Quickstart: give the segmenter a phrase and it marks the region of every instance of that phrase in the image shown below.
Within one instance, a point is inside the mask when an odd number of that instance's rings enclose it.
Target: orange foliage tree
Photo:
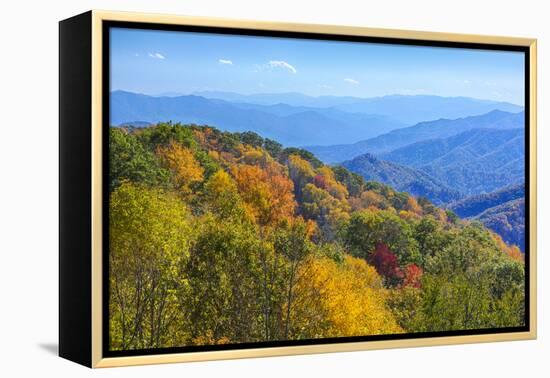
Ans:
[[[295,206],[293,191],[293,183],[287,177],[276,174],[271,174],[266,170],[256,165],[239,165],[232,168],[232,172],[241,196],[260,225],[274,225],[282,219],[286,217],[290,217],[294,214]]]

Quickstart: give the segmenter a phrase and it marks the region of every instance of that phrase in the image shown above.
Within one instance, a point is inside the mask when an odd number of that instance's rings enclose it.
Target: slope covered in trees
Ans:
[[[364,154],[349,161],[343,162],[342,166],[370,181],[377,181],[389,185],[398,190],[410,193],[416,196],[426,197],[436,204],[441,204],[459,200],[462,196],[459,191],[452,189],[423,171],[392,162],[379,159],[370,154]]]
[[[518,184],[505,187],[493,192],[476,195],[468,197],[456,202],[449,204],[449,208],[462,218],[473,217],[478,215],[490,208],[501,205],[509,201],[516,200],[516,199],[525,198],[525,184]]]
[[[482,222],[485,226],[498,233],[507,243],[517,245],[521,250],[525,250],[525,184],[520,184],[503,188],[494,192],[468,197],[462,200],[452,203],[448,207],[461,217],[474,219]]]
[[[472,218],[481,222],[487,227],[500,235],[504,241],[512,245],[517,245],[523,252],[525,249],[525,198],[517,198],[519,199],[509,201],[497,206],[490,208]]]
[[[502,187],[523,182],[525,178],[525,132],[523,128],[498,130],[494,129],[473,129],[451,137],[430,140],[414,143],[390,152],[380,155],[380,158],[421,170],[436,178],[445,184],[467,195],[471,195],[493,191]]]
[[[342,167],[325,166],[308,151],[282,147],[278,143],[251,133],[228,133],[209,127],[160,124],[142,129],[111,128],[109,142],[110,165],[109,230],[109,348],[113,350],[339,337],[521,326],[524,322],[524,264],[520,253],[478,222],[461,221],[452,213],[379,183],[365,180]]]

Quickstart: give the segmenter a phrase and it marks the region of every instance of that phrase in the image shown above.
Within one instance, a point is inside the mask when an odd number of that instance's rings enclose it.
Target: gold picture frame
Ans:
[[[211,18],[104,11],[94,10],[60,23],[60,126],[61,130],[60,157],[61,172],[60,217],[60,356],[93,368],[198,361],[381,349],[536,339],[537,333],[536,226],[537,210],[536,127],[537,117],[536,63],[537,39],[385,29],[345,26],[265,22]],[[124,22],[146,24],[179,25],[269,31],[278,31],[326,35],[368,37],[416,41],[430,41],[487,45],[518,46],[528,50],[529,60],[527,84],[529,85],[528,103],[529,139],[528,153],[529,159],[529,203],[529,233],[526,237],[529,243],[528,276],[528,331],[449,336],[270,347],[114,357],[105,357],[103,353],[104,324],[103,297],[104,280],[103,241],[104,221],[102,211],[105,167],[103,157],[105,150],[103,132],[105,116],[102,112],[105,92],[103,76],[105,22]],[[76,187],[69,184],[69,177],[79,169],[84,177]],[[79,216],[68,208],[82,200],[83,196],[87,196]],[[66,131],[73,122],[86,123],[79,131]],[[79,146],[68,147],[69,141],[79,140]],[[74,222],[77,216],[88,217],[84,222]],[[70,67],[71,64],[80,65],[80,71]]]

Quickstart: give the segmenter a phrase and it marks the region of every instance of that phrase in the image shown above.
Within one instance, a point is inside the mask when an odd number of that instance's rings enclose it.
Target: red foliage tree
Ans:
[[[403,273],[400,268],[398,262],[397,256],[393,253],[385,243],[381,242],[377,242],[374,250],[371,256],[371,260],[377,271],[381,275],[391,284],[395,285],[399,283],[403,277]]]

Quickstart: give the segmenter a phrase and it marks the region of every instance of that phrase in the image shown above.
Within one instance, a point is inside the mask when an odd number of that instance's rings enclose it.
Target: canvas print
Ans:
[[[132,27],[111,27],[109,33],[108,203],[107,292],[107,348],[109,352],[199,350],[500,332],[526,329],[526,181],[525,52],[495,48],[426,45],[393,41],[319,39],[305,36],[236,34],[207,30],[157,30]]]

